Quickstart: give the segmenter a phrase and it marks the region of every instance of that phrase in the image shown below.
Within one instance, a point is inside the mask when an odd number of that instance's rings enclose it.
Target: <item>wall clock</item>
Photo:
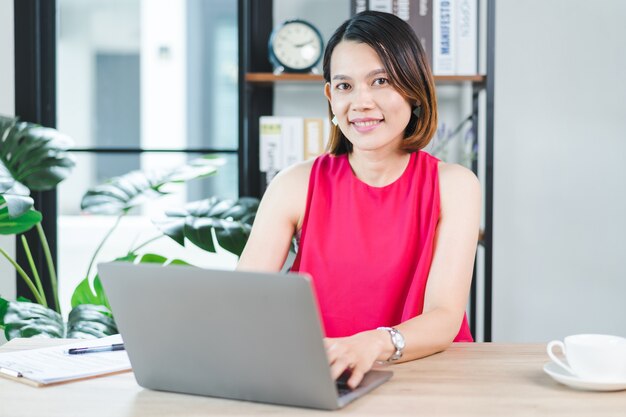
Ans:
[[[319,62],[323,53],[323,42],[322,37],[318,29],[310,23],[306,21],[298,19],[294,19],[285,22],[281,25],[273,30],[269,40],[269,59],[274,68],[274,73],[289,72],[303,73],[310,72],[315,72],[315,67]]]

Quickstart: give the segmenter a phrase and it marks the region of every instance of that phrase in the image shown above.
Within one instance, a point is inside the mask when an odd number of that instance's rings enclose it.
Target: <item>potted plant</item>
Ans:
[[[55,130],[0,115],[0,234],[19,235],[35,227],[44,249],[55,299],[56,311],[49,308],[37,270],[29,257],[30,274],[0,247],[0,255],[13,265],[33,293],[34,301],[22,298],[12,302],[0,297],[0,328],[4,328],[6,339],[32,336],[81,338],[106,336],[118,332],[105,294],[97,274],[92,274],[94,260],[123,216],[149,198],[157,198],[168,193],[166,189],[169,185],[215,174],[217,170],[217,160],[209,156],[197,159],[178,167],[156,171],[135,171],[112,179],[87,191],[81,205],[85,212],[116,215],[118,220],[105,236],[92,257],[84,280],[76,287],[71,300],[72,307],[67,324],[63,321],[58,300],[56,273],[41,224],[42,214],[34,210],[30,190],[44,190],[53,188],[70,174],[74,162],[68,152],[72,140]],[[234,201],[212,197],[166,213],[165,218],[154,223],[162,233],[159,237],[168,236],[183,245],[188,241],[205,250],[215,252],[214,232],[219,246],[239,256],[247,240],[258,204],[256,199],[244,198]],[[148,241],[121,255],[118,260],[133,262],[184,263],[158,254],[139,254],[139,249],[146,245]],[[29,243],[22,234],[20,238],[26,254],[30,253]]]

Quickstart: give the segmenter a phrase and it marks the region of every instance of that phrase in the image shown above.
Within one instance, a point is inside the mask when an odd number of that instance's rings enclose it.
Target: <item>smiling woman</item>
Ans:
[[[470,285],[479,224],[479,184],[474,174],[461,166],[443,163],[422,150],[429,143],[436,129],[437,107],[432,74],[419,41],[408,24],[394,15],[371,11],[357,14],[339,27],[329,41],[324,56],[325,95],[328,100],[333,125],[327,154],[284,170],[271,182],[259,207],[249,240],[238,265],[239,269],[278,271],[283,264],[293,235],[299,236],[299,250],[291,270],[311,274],[324,324],[328,358],[333,378],[349,372],[348,385],[355,388],[376,361],[399,361],[417,359],[443,350],[453,341],[473,341],[464,313]]]

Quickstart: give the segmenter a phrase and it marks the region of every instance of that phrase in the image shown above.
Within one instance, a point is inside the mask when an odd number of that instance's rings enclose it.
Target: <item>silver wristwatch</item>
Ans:
[[[403,350],[405,346],[405,341],[403,336],[397,329],[390,327],[378,327],[377,330],[383,330],[387,331],[390,335],[391,339],[393,345],[396,350],[387,360],[387,362],[392,362],[397,360],[402,357]]]

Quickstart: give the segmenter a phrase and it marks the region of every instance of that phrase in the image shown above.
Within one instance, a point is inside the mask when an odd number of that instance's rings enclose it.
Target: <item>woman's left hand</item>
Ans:
[[[379,358],[385,349],[385,340],[389,338],[387,334],[377,330],[372,330],[359,333],[349,337],[335,338],[325,338],[324,342],[331,370],[331,376],[335,381],[344,371],[349,370],[351,375],[347,382],[349,387],[353,389],[357,387],[365,375]]]

